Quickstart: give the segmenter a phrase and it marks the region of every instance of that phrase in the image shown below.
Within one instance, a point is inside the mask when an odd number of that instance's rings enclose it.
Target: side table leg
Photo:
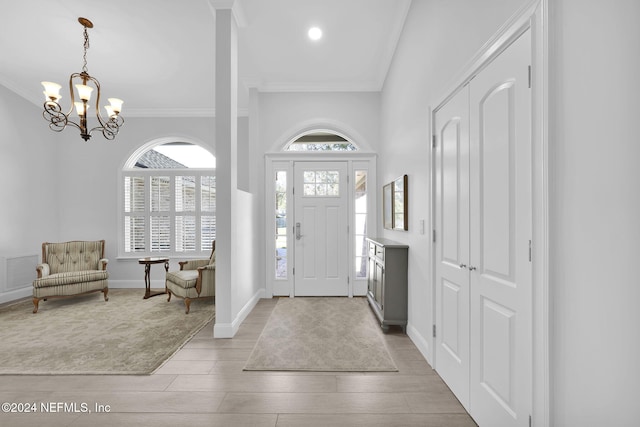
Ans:
[[[169,261],[164,262],[165,272],[168,272],[169,270]],[[166,278],[165,280],[165,294],[168,293],[168,289],[166,285]]]
[[[150,269],[151,265],[147,263],[146,265],[145,263],[145,294],[143,298],[144,299],[148,299],[150,296]]]

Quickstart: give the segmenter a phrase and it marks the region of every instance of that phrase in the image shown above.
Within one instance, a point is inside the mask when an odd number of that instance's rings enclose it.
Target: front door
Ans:
[[[295,244],[294,279],[294,296],[348,296],[348,209],[347,162],[310,162],[302,161],[294,163],[294,240]]]

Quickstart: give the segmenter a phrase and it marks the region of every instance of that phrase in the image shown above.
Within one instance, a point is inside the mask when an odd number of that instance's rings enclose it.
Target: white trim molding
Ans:
[[[233,338],[237,332],[240,326],[256,305],[260,299],[265,298],[265,292],[264,288],[260,288],[240,311],[231,323],[221,323],[215,322],[213,334],[214,338]]]

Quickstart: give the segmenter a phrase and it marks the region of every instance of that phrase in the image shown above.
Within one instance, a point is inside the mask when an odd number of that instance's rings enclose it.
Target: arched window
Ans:
[[[215,208],[216,204],[215,173],[215,158],[209,151],[194,143],[179,141],[164,141],[145,145],[130,157],[123,168],[121,183],[122,194],[121,225],[121,240],[118,251],[120,256],[162,255],[199,256],[210,251],[216,234]]]
[[[315,131],[313,132],[307,133],[297,138],[285,147],[283,151],[318,151],[320,152],[335,151],[343,152],[348,151],[356,151],[357,147],[344,137],[333,132],[319,131]]]

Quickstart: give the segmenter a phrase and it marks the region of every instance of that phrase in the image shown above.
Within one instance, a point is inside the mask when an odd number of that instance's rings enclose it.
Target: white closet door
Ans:
[[[436,236],[435,274],[436,280],[436,323],[438,327],[435,344],[436,354],[436,370],[463,405],[468,411],[469,405],[469,297],[469,272],[467,268],[469,264],[469,88],[467,85],[435,113],[435,128],[436,146],[434,153],[436,211],[435,216]]]
[[[471,366],[470,413],[480,426],[528,426],[531,403],[531,339],[532,270],[529,256],[532,222],[531,164],[532,160],[531,129],[531,91],[529,87],[529,66],[531,62],[531,38],[529,29],[474,78],[470,85],[470,166],[471,252],[469,268],[471,284],[470,337]]]

